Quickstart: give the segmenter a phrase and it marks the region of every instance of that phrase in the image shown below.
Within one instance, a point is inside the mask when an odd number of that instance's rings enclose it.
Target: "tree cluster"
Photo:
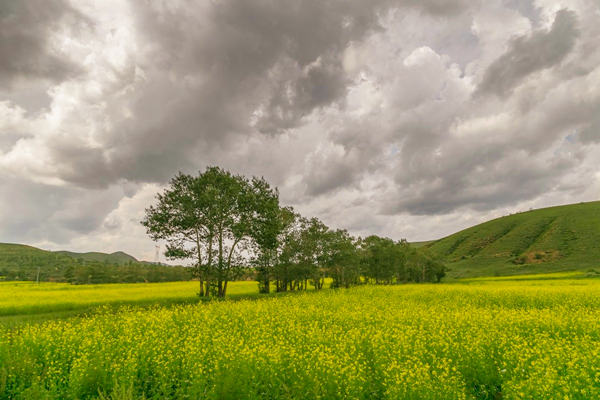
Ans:
[[[390,239],[371,236],[363,239],[352,237],[347,231],[330,229],[318,219],[302,217],[291,208],[280,206],[278,192],[262,178],[248,178],[233,174],[218,167],[210,167],[196,176],[179,174],[172,179],[167,189],[157,195],[156,203],[146,209],[146,216],[142,222],[151,238],[167,242],[166,256],[171,259],[183,259],[192,260],[201,296],[225,296],[228,282],[239,278],[252,266],[261,292],[267,293],[273,290],[281,292],[307,289],[309,285],[317,289],[323,288],[326,278],[331,278],[331,287],[348,287],[362,283],[389,284],[408,282],[438,282],[445,274],[445,266],[424,250],[412,248],[406,241],[396,242]]]
[[[445,265],[425,249],[417,249],[411,246],[404,240],[398,241],[373,235],[365,238],[355,238],[345,230],[332,230],[315,218],[308,219],[294,213],[289,209],[284,209],[288,223],[279,235],[276,251],[272,252],[272,256],[267,263],[258,256],[255,261],[262,260],[256,267],[256,274],[261,292],[268,293],[272,281],[277,292],[300,290],[306,289],[310,285],[316,289],[322,289],[326,277],[331,279],[331,288],[348,287],[365,283],[380,284],[395,284],[411,282],[439,282],[445,275]]]
[[[277,216],[279,210],[278,193],[270,187],[264,179],[254,178],[250,180],[238,175],[234,175],[217,167],[210,167],[204,173],[194,176],[179,174],[171,180],[169,188],[157,196],[157,204],[146,209],[146,216],[142,223],[146,228],[149,235],[155,240],[163,240],[167,242],[166,256],[171,259],[192,259],[199,282],[199,296],[225,296],[228,282],[239,277],[243,269],[246,259],[259,247],[266,250],[274,246],[279,220]]]

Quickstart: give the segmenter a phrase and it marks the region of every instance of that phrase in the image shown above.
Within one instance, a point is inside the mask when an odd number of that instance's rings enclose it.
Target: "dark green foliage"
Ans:
[[[326,254],[325,258],[328,275],[332,278],[331,287],[335,288],[340,287],[348,287],[360,283],[361,275],[360,253],[357,247],[356,240],[349,235],[347,231],[343,230],[329,231],[326,243]]]
[[[300,290],[307,288],[310,281],[317,290],[322,287],[324,278],[323,263],[325,240],[328,231],[326,226],[316,218],[309,220],[295,213],[290,209],[285,209],[280,216],[284,219],[283,228],[278,238],[278,247],[277,256],[271,277],[275,282],[277,292]]]
[[[416,248],[410,245],[404,240],[397,242],[387,238],[382,238],[375,236],[370,236],[361,241],[361,250],[363,269],[363,275],[368,281],[378,284],[387,284],[409,282],[439,282],[445,275],[445,265],[436,257],[423,247]]]
[[[392,239],[370,236],[361,241],[361,251],[363,268],[363,273],[368,280],[374,283],[381,284],[390,284],[396,282],[408,281],[407,276],[406,265],[408,248],[404,249],[403,243],[396,244]]]
[[[410,245],[404,240],[397,242],[390,239],[371,236],[364,239],[355,239],[343,230],[332,231],[315,218],[308,220],[296,215],[296,221],[287,232],[281,252],[271,275],[276,284],[277,291],[289,291],[306,289],[309,283],[316,289],[322,288],[325,276],[332,278],[331,288],[346,287],[364,283],[383,284],[396,284],[410,282],[439,282],[445,275],[445,266],[439,259],[425,248],[416,248]]]
[[[185,175],[181,173],[172,179],[168,188],[162,193],[157,194],[157,203],[146,209],[146,216],[142,223],[146,228],[149,235],[155,240],[163,240],[168,243],[166,255],[172,259],[184,259],[193,260],[199,282],[199,296],[225,296],[228,282],[240,277],[249,254],[254,251],[263,255],[263,262],[268,258],[268,254],[276,245],[275,237],[279,229],[277,218],[279,207],[277,191],[272,189],[264,179],[254,178],[250,180],[240,175],[235,175],[218,167],[210,167],[196,176]]]

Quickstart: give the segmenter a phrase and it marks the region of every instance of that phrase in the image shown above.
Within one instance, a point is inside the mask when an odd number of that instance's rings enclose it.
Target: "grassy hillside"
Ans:
[[[112,264],[121,265],[129,264],[131,262],[139,262],[136,258],[126,253],[120,251],[108,254],[109,253],[93,252],[80,253],[65,251],[58,251],[54,253],[65,255],[77,259],[82,259],[88,261],[93,261],[104,262]]]
[[[62,270],[66,267],[71,266],[76,264],[76,260],[63,254],[46,251],[28,245],[0,243],[0,278],[5,278],[19,280],[36,280],[38,269],[39,266],[41,278],[48,276],[52,277],[62,275]]]
[[[535,210],[503,217],[472,227],[426,245],[431,250],[445,259],[448,263],[450,277],[491,276],[571,270],[600,269],[600,202],[590,202]]]

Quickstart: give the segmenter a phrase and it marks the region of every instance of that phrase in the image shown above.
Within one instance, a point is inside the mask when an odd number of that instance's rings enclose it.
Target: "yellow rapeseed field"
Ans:
[[[109,310],[84,317],[0,329],[0,399],[65,399],[98,398],[129,399],[570,399],[600,399],[600,279],[560,279],[510,281],[505,280],[447,284],[371,286],[234,301],[144,309],[126,308],[116,313]]]
[[[108,284],[84,285],[73,285],[65,283],[5,282],[0,282],[0,318],[6,316],[32,315],[43,313],[55,313],[63,311],[89,310],[96,306],[109,305],[131,305],[194,302],[198,300],[199,283],[192,281],[183,282]],[[256,282],[231,282],[228,293],[233,297],[256,294],[258,290]]]

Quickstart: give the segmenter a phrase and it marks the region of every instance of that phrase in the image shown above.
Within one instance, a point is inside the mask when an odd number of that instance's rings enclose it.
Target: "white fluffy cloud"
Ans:
[[[152,258],[154,248],[138,222],[155,194],[176,171],[194,172],[214,163],[246,175],[262,175],[280,188],[282,201],[329,224],[363,235],[372,233],[411,240],[433,239],[492,217],[527,208],[599,198],[600,95],[599,6],[592,0],[549,1],[412,1],[406,0],[273,2],[229,0],[216,3],[88,1],[51,0],[43,7],[13,5],[0,8],[0,241],[32,243],[51,248],[116,251],[122,249],[140,257]]]

